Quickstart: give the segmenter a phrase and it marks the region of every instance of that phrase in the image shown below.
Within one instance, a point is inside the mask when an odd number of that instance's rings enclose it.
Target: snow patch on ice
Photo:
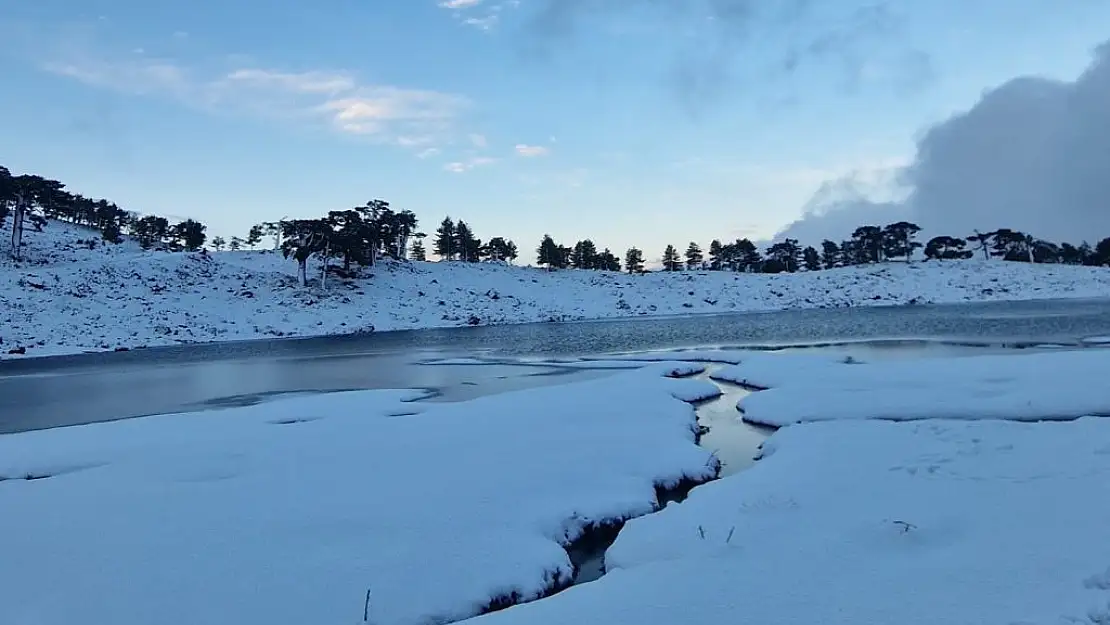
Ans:
[[[713,373],[714,377],[766,389],[740,399],[738,406],[747,421],[772,426],[819,420],[862,419],[914,420],[931,418],[1040,420],[1071,419],[1089,415],[1110,415],[1110,393],[1105,392],[1104,372],[1110,369],[1110,351],[1089,349],[1064,351],[1021,351],[1013,354],[957,357],[938,357],[870,363],[850,363],[818,355],[768,354]]]

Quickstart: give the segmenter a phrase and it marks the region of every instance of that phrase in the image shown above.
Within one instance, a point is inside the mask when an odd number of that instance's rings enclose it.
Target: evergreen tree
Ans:
[[[456,244],[456,226],[452,220],[448,215],[441,223],[439,227],[436,231],[436,238],[434,244],[434,252],[443,260],[454,260],[458,252]]]
[[[298,262],[298,273],[302,287],[307,285],[307,261],[314,255],[326,255],[330,247],[329,237],[332,232],[331,226],[323,219],[297,220],[282,221],[281,225],[283,240],[281,246],[283,254],[286,258],[292,257]]]
[[[925,247],[924,254],[927,259],[946,260],[967,259],[972,257],[974,252],[966,249],[966,242],[965,240],[948,236],[939,236],[929,240]]]
[[[570,257],[570,265],[577,269],[597,269],[598,252],[595,244],[591,240],[587,239],[575,244]]]
[[[499,261],[512,262],[518,255],[516,244],[501,237],[494,237],[484,248],[486,258],[493,261]]]
[[[857,254],[857,262],[881,262],[882,258],[883,237],[883,233],[882,229],[876,226],[861,226],[855,230],[852,236]]]
[[[1066,242],[1061,244],[1060,249],[1060,254],[1061,262],[1065,263],[1065,264],[1078,265],[1082,264],[1082,255],[1077,247],[1072,244]]]
[[[230,241],[229,245],[229,249],[233,251],[237,251],[241,249],[244,243],[244,240],[236,236],[233,236]]]
[[[837,244],[830,240],[826,239],[822,243],[821,261],[825,269],[831,269],[836,267],[840,261],[841,250]]]
[[[621,264],[619,259],[606,247],[598,256],[596,268],[605,271],[621,272]]]
[[[1110,238],[1106,238],[1102,240],[1095,246],[1093,254],[1093,263],[1100,266],[1110,265]]]
[[[989,260],[990,256],[990,251],[989,251],[991,240],[996,233],[994,232],[983,233],[977,230],[975,230],[973,235],[968,237],[967,241],[976,245],[983,254],[985,260]]]
[[[464,221],[459,220],[455,227],[455,239],[454,248],[460,256],[460,259],[466,262],[478,262],[480,258],[481,241],[475,237],[473,232]]]
[[[691,271],[701,269],[704,259],[704,257],[701,249],[696,242],[690,242],[685,254],[686,265],[687,269]]]
[[[573,248],[559,244],[557,247],[557,263],[556,268],[561,269],[565,269],[571,266],[571,257],[573,252]]]
[[[411,259],[415,261],[422,262],[426,262],[426,251],[422,240],[418,238],[412,243],[411,250]]]
[[[221,236],[216,236],[211,240],[211,244],[213,248],[216,252],[220,252],[227,243],[225,239]]]
[[[540,266],[546,266],[550,271],[562,265],[562,253],[560,249],[561,246],[557,245],[550,235],[545,234],[540,245],[537,249],[537,261]]]
[[[914,238],[921,228],[915,224],[904,221],[888,225],[882,231],[882,247],[885,258],[904,258],[908,261],[912,260],[912,256],[915,249],[922,247]]]
[[[249,230],[248,235],[244,243],[253,250],[261,241],[263,236],[263,229],[261,225],[254,225]]]
[[[630,274],[639,273],[643,273],[644,269],[644,260],[643,253],[639,248],[632,247],[625,253],[625,269]]]
[[[807,271],[817,271],[821,269],[821,258],[816,249],[811,246],[807,246],[803,251],[802,255],[803,259],[803,263]]]
[[[682,262],[676,249],[673,245],[667,245],[663,254],[662,261],[664,270],[669,272],[680,271],[682,267]]]
[[[724,255],[724,247],[719,240],[714,239],[711,243],[709,249],[709,254],[710,270],[717,271],[721,270],[724,265],[723,259]]]
[[[780,271],[795,272],[799,269],[800,265],[801,249],[797,240],[788,238],[782,242],[774,244],[767,250],[767,254],[769,261],[774,261],[774,269],[770,270],[765,266],[764,271],[770,273],[776,273]]]
[[[138,241],[141,247],[148,249],[156,245],[164,242],[169,235],[169,221],[162,217],[152,216],[146,216],[134,222],[131,227],[131,233]]]
[[[1087,241],[1083,241],[1078,248],[1080,259],[1080,264],[1087,266],[1094,266],[1098,264],[1098,256],[1091,246]]]
[[[760,270],[763,259],[758,249],[754,243],[745,237],[736,241],[733,245],[735,258],[733,262],[734,270],[744,272],[755,272]]]
[[[104,224],[102,231],[102,237],[104,241],[114,244],[118,244],[122,242],[121,229],[118,223],[111,221]]]
[[[197,251],[202,247],[207,237],[205,233],[207,227],[191,218],[177,224],[171,228],[170,237],[186,251]]]

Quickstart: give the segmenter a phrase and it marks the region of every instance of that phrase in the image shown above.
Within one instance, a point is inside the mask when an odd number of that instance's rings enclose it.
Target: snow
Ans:
[[[1067,423],[921,421],[912,423],[865,421],[807,424],[781,429],[765,443],[766,456],[750,470],[695,489],[686,501],[627,524],[605,556],[608,567],[619,567],[596,582],[576,587],[549,599],[468,621],[476,625],[647,625],[749,623],[764,625],[854,625],[861,624],[940,625],[1110,623],[1110,547],[1105,538],[1110,508],[1110,420],[1087,418]]]
[[[24,262],[0,259],[0,356],[23,347],[32,356],[187,343],[454,326],[831,307],[1102,296],[1110,291],[1110,271],[1100,268],[994,262],[897,263],[787,275],[761,275],[720,272],[656,273],[640,276],[588,271],[548,271],[489,263],[383,263],[367,272],[371,277],[348,281],[330,278],[328,288],[298,286],[295,263],[272,251],[219,252],[207,255],[142,251],[132,242],[90,250],[74,242],[99,237],[97,232],[54,221],[41,232],[27,232]]]
[[[746,421],[777,427],[807,421],[852,419],[1004,419],[1027,420],[1072,419],[1087,415],[1110,415],[1110,394],[1105,383],[1105,372],[1110,370],[1110,350],[1085,349],[1038,352],[1024,351],[1015,354],[956,357],[928,357],[919,359],[850,364],[831,356],[778,354],[755,355],[741,364],[715,371],[712,377],[766,389],[740,399],[738,406]]]
[[[712,478],[717,462],[695,443],[694,408],[672,397],[691,395],[699,381],[666,379],[667,363],[588,382],[503,394],[456,404],[413,404],[423,391],[363,391],[282,399],[252,406],[190,414],[161,416],[0,436],[0,619],[1,623],[149,625],[361,623],[365,593],[372,590],[371,621],[378,625],[444,622],[477,614],[494,598],[516,592],[529,599],[570,578],[573,568],[563,547],[592,524],[649,513],[657,506],[655,486]]]

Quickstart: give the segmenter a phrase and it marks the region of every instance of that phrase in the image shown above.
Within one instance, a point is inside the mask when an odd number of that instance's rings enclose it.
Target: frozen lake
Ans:
[[[385,388],[429,388],[439,393],[432,401],[460,401],[480,396],[607,375],[607,371],[551,366],[538,362],[545,359],[694,347],[773,347],[866,341],[855,348],[892,358],[920,353],[969,349],[1002,349],[1043,344],[1079,345],[1083,338],[1110,335],[1110,300],[1056,300],[1029,302],[819,310],[538,324],[393,332],[365,336],[224,343],[0,362],[0,433],[253,402],[275,394]],[[457,364],[421,364],[450,358],[478,358],[487,363],[480,366]]]

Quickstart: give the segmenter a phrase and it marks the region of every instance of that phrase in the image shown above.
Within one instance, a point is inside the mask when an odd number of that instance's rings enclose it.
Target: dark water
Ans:
[[[804,345],[850,341],[880,341],[869,346],[899,352],[923,349],[920,339],[981,345],[1016,346],[1044,343],[1077,344],[1082,337],[1110,335],[1110,303],[1110,299],[795,311],[469,328],[381,333],[369,336],[273,340],[157,348],[121,353],[88,354],[0,362],[0,433],[252,402],[283,393],[392,388],[427,388],[439,391],[438,401],[459,401],[482,395],[601,376],[610,372],[563,369],[512,361],[519,358],[563,357],[690,347],[736,347]],[[455,357],[488,359],[494,363],[481,367],[457,365],[419,366],[424,361]]]

